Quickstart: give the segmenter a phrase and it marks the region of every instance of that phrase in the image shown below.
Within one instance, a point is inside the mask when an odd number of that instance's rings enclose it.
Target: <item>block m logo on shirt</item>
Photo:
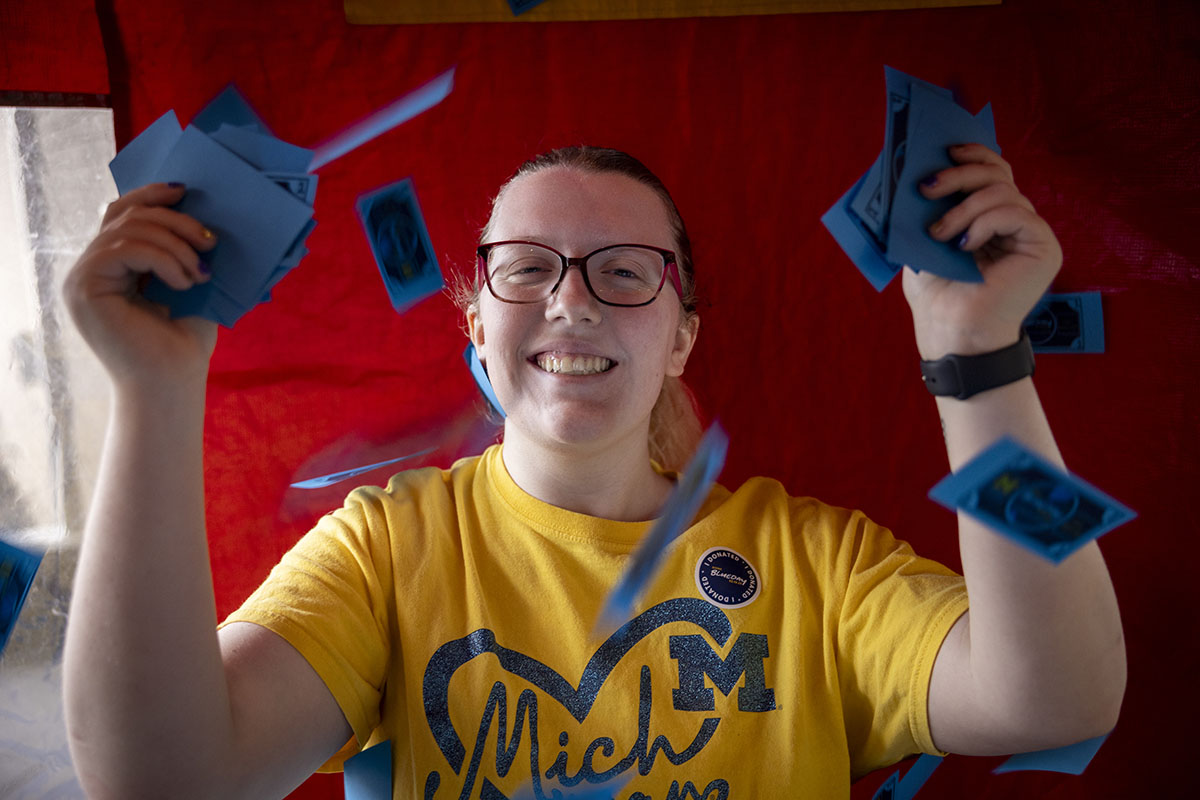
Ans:
[[[762,634],[740,633],[726,657],[722,659],[702,635],[672,635],[669,640],[670,657],[678,662],[679,688],[672,691],[674,709],[685,711],[711,711],[715,709],[713,690],[706,687],[704,679],[705,674],[724,695],[728,697],[744,674],[746,683],[738,689],[737,701],[739,710],[754,712],[772,711],[776,708],[773,689],[767,688],[763,660],[769,656],[767,637]]]

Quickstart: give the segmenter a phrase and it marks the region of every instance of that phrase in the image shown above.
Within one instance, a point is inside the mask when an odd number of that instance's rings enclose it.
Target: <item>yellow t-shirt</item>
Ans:
[[[848,796],[850,779],[919,751],[935,752],[927,717],[928,683],[940,642],[967,605],[964,581],[944,566],[922,559],[860,513],[788,496],[778,481],[752,478],[734,492],[715,486],[694,523],[671,544],[632,621],[614,633],[592,634],[601,605],[650,523],[617,522],[566,511],[535,499],[512,482],[496,445],[480,456],[459,461],[448,470],[420,469],[394,475],[387,488],[356,488],[342,508],[322,518],[228,621],[251,621],[277,632],[301,652],[325,681],[352,727],[356,738],[329,766],[371,744],[391,739],[396,798],[510,797],[531,786],[539,797],[567,787],[628,780],[615,796],[630,800]]]

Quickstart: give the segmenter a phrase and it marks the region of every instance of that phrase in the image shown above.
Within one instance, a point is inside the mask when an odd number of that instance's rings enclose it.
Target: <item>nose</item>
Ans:
[[[547,303],[546,315],[548,320],[561,319],[571,323],[584,322],[598,322],[601,314],[601,304],[593,297],[586,284],[581,265],[572,264],[568,266],[557,288]]]

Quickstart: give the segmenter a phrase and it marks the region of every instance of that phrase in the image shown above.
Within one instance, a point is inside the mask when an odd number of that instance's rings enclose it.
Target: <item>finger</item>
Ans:
[[[143,205],[162,206],[170,206],[179,202],[186,193],[186,185],[177,181],[168,183],[154,183],[143,186],[125,193],[109,204],[103,219],[105,224],[132,207]]]
[[[211,274],[207,264],[191,243],[176,233],[174,229],[161,224],[155,219],[143,217],[130,220],[119,229],[119,237],[127,240],[138,240],[153,244],[160,249],[170,253],[194,281],[201,282],[208,280]],[[148,216],[158,216],[155,211],[167,211],[163,209],[150,209]],[[116,241],[118,236],[109,234]]]
[[[190,215],[162,206],[137,204],[128,206],[103,224],[101,232],[113,230],[134,220],[149,220],[171,230],[199,250],[204,251],[211,250],[217,243],[216,235],[202,223]]]
[[[130,208],[106,228],[114,228],[138,221],[148,221],[167,229],[187,242],[198,251],[203,252],[209,251],[218,244],[216,235],[202,223],[189,215],[172,209],[159,206],[135,206]]]
[[[929,232],[932,237],[940,241],[948,241],[964,232],[977,217],[995,208],[1007,205],[1017,206],[1036,214],[1033,204],[1018,191],[1011,183],[994,183],[968,195],[931,226]]]
[[[1015,205],[1002,205],[984,212],[974,219],[959,240],[960,250],[972,251],[995,241],[1002,241],[1002,249],[1007,252],[1039,257],[1056,255],[1061,264],[1061,250],[1049,225],[1037,214],[1021,206]]]
[[[153,240],[123,237],[110,242],[100,242],[95,256],[102,261],[115,264],[120,273],[109,270],[91,272],[100,280],[109,284],[110,290],[119,287],[131,288],[136,282],[135,275],[155,275],[173,289],[182,290],[190,288],[199,281],[175,255],[171,249],[162,247]]]
[[[947,152],[951,159],[960,164],[973,163],[985,163],[1003,167],[1011,177],[1013,172],[1010,164],[994,150],[980,143],[965,143],[948,147]]]
[[[948,168],[928,176],[917,185],[919,190],[926,198],[935,199],[951,195],[957,192],[970,193],[994,184],[1007,184],[1016,187],[1011,175],[1002,165],[976,163]]]

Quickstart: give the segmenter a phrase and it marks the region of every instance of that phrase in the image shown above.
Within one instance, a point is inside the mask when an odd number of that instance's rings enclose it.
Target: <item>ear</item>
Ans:
[[[474,345],[482,363],[485,359],[484,350],[484,327],[479,315],[479,310],[477,304],[471,304],[468,308],[466,314],[466,321],[469,338]]]
[[[683,374],[688,358],[697,338],[700,324],[698,313],[687,314],[676,330],[666,374],[673,377],[677,377]]]

